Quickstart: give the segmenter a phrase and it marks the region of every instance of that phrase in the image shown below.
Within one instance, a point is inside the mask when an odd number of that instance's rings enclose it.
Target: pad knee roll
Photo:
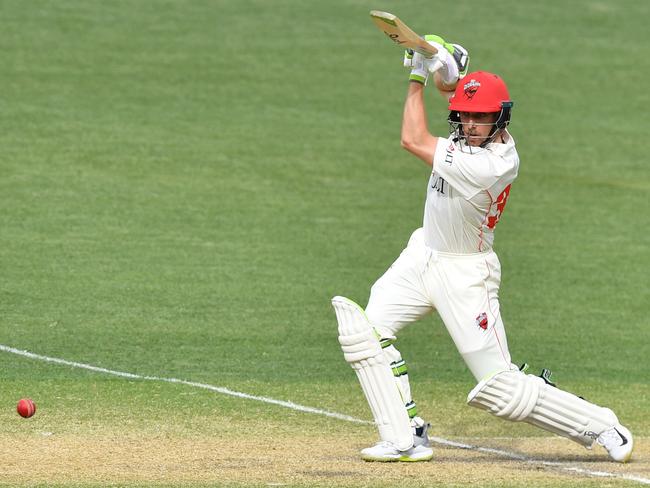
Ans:
[[[542,378],[532,375],[527,375],[519,371],[503,371],[481,382],[469,393],[467,401],[469,405],[486,410],[495,415],[511,421],[523,421],[575,441],[586,447],[591,447],[595,439],[604,431],[616,425],[618,421],[615,414],[609,409],[588,402],[581,398],[546,383]]]
[[[413,435],[408,414],[399,390],[393,378],[393,373],[387,357],[383,352],[379,341],[363,310],[355,303],[345,297],[334,297],[332,301],[339,327],[339,340],[345,359],[355,371],[372,412],[382,440],[388,441],[401,450],[407,450],[413,446]]]

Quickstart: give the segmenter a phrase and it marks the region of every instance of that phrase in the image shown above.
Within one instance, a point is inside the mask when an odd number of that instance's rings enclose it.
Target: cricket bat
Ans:
[[[404,49],[410,49],[419,53],[428,58],[433,57],[437,52],[436,48],[427,43],[424,39],[412,30],[396,16],[390,13],[376,10],[371,10],[370,15],[372,20],[378,28],[382,31],[393,41]]]

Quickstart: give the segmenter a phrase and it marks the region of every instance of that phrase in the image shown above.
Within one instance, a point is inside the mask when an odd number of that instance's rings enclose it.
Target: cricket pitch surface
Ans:
[[[330,487],[397,486],[406,482],[412,487],[473,485],[484,486],[636,486],[650,484],[650,443],[644,438],[637,440],[633,461],[624,465],[607,461],[606,454],[601,448],[588,451],[562,438],[548,437],[508,439],[457,439],[458,442],[521,455],[519,460],[495,453],[434,444],[434,460],[422,463],[368,463],[360,460],[358,450],[366,445],[365,435],[350,434],[345,437],[322,435],[264,438],[261,432],[244,433],[240,438],[171,438],[167,435],[155,436],[139,436],[116,432],[109,435],[83,437],[43,433],[39,435],[0,437],[0,485],[39,484],[69,486],[111,486],[326,486]]]

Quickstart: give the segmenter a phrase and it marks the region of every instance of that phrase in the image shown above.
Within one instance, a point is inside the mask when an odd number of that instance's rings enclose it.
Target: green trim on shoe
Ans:
[[[402,456],[398,458],[380,458],[366,457],[362,457],[363,460],[369,462],[382,462],[386,463],[395,462],[429,462],[433,457],[433,453],[429,456],[423,457],[424,458],[414,459],[408,456]]]
[[[407,455],[403,455],[399,457],[383,457],[367,455],[361,455],[362,460],[369,462],[381,462],[385,463],[396,462],[426,462],[430,461],[433,457],[433,452],[429,454],[422,457],[414,458]]]
[[[433,458],[433,454],[430,455],[422,458],[414,459],[407,456],[403,456],[398,459],[399,462],[424,462],[429,461]]]

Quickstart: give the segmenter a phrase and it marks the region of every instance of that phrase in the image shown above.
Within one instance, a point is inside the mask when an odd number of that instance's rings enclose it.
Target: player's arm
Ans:
[[[428,128],[424,103],[424,85],[420,82],[412,80],[409,84],[408,92],[404,108],[401,135],[401,143],[402,147],[424,161],[426,163],[433,166],[433,159],[439,138],[431,134]]]
[[[432,73],[436,86],[445,99],[449,99],[458,82],[468,71],[469,59],[469,54],[462,46],[448,43],[438,36],[434,35],[425,35],[425,41],[433,47],[436,53],[433,57],[427,58],[418,52],[406,51],[404,58],[404,66],[411,68],[409,89],[404,109],[401,138],[402,147],[421,159],[426,163],[433,166],[433,159],[439,138],[429,132],[426,117],[423,92],[428,78]]]

